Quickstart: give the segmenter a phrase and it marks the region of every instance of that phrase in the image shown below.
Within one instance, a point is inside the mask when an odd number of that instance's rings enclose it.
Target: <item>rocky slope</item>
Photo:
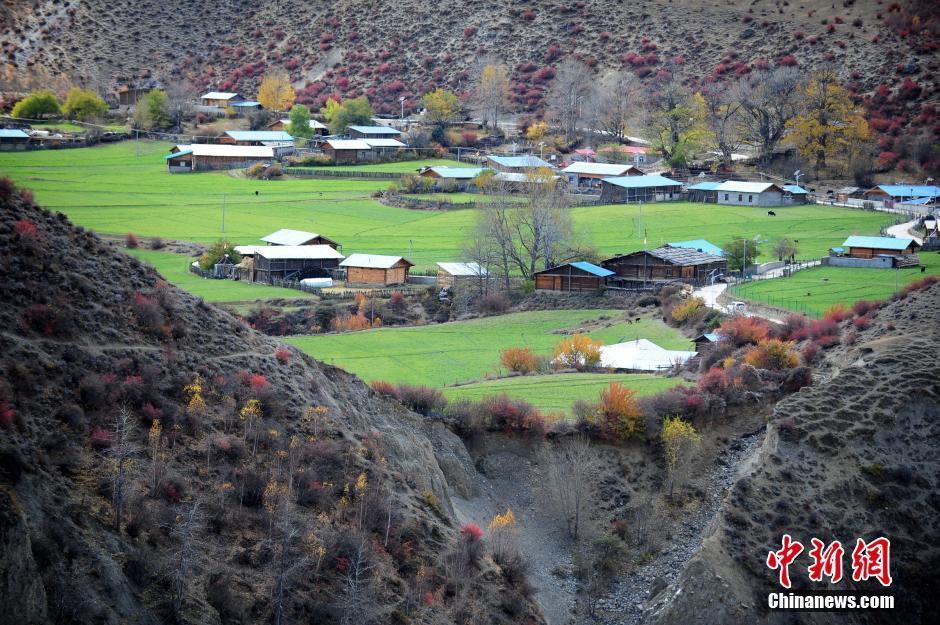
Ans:
[[[380,400],[356,378],[279,345],[228,314],[164,283],[156,272],[69,223],[64,216],[38,209],[4,178],[0,182],[0,554],[0,621],[15,623],[256,623],[278,617],[294,622],[541,623],[524,584],[509,583],[490,560],[466,556],[454,521],[449,489],[431,441],[438,446],[444,466],[460,464],[466,449],[449,431],[427,425],[399,405]],[[131,417],[124,428],[118,418],[123,407]]]
[[[647,79],[665,67],[696,83],[708,75],[723,80],[783,61],[811,69],[832,62],[862,94],[885,82],[890,89],[906,75],[922,81],[923,97],[932,98],[930,83],[937,70],[936,39],[940,26],[935,2],[912,0],[896,3],[847,0],[836,3],[801,3],[782,0],[753,0],[748,3],[658,0],[634,3],[617,0],[540,0],[529,2],[486,1],[443,5],[422,0],[367,2],[362,0],[254,2],[243,0],[210,3],[106,2],[99,0],[13,0],[0,7],[0,49],[5,60],[21,70],[38,67],[101,87],[151,77],[172,85],[188,78],[194,89],[235,89],[253,95],[260,75],[268,68],[288,69],[303,102],[315,104],[333,92],[347,97],[367,93],[382,114],[399,113],[398,97],[425,93],[437,85],[468,91],[484,58],[502,59],[512,70],[512,106],[519,111],[540,110],[558,64],[567,57],[580,58],[599,74],[623,68]]]
[[[940,367],[937,361],[937,345],[940,340],[940,283],[883,306],[874,316],[870,328],[858,332],[855,342],[835,348],[820,370],[822,381],[778,403],[765,441],[750,469],[736,482],[700,550],[674,582],[651,601],[644,622],[656,624],[687,622],[734,624],[795,622],[793,613],[767,611],[767,592],[780,592],[775,573],[765,566],[766,553],[780,548],[781,535],[787,532],[809,548],[811,536],[826,541],[841,540],[846,550],[844,564],[847,578],[835,588],[878,594],[889,592],[897,597],[895,610],[799,613],[800,623],[931,623],[940,617],[934,598],[940,586],[940,548],[937,544],[940,476]],[[867,540],[884,535],[891,540],[891,570],[894,582],[888,592],[875,581],[851,582],[851,554],[858,536]],[[807,581],[808,552],[790,569],[795,590],[824,587]]]

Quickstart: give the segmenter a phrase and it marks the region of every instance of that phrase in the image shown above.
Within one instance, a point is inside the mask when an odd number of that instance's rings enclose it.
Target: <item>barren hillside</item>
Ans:
[[[0,48],[6,60],[20,69],[41,68],[103,87],[151,76],[167,83],[189,80],[194,91],[208,88],[233,89],[252,94],[265,69],[283,67],[289,71],[304,103],[318,104],[331,92],[346,96],[368,94],[381,114],[399,112],[398,97],[419,95],[437,86],[469,91],[481,59],[502,59],[511,69],[513,107],[519,112],[540,110],[559,61],[570,55],[583,60],[599,74],[622,67],[647,80],[665,67],[696,83],[709,75],[723,81],[762,67],[791,63],[811,69],[825,63],[835,64],[860,95],[883,84],[894,90],[906,76],[920,81],[919,97],[933,97],[932,76],[937,75],[937,37],[940,26],[935,3],[918,0],[897,3],[845,0],[839,2],[655,0],[637,3],[618,0],[440,3],[417,0],[366,2],[361,0],[254,2],[243,0],[210,3],[114,2],[66,0],[11,0],[0,8]]]

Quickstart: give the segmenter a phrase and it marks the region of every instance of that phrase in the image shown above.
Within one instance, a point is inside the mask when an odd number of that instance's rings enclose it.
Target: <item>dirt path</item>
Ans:
[[[644,603],[671,582],[700,547],[728,490],[739,477],[739,470],[759,447],[766,429],[762,428],[738,439],[725,452],[712,476],[706,498],[702,505],[679,524],[664,548],[654,560],[632,572],[619,581],[610,596],[599,603],[600,621],[608,625],[631,625],[641,623]]]
[[[919,223],[919,218],[911,221],[891,226],[886,229],[887,235],[898,238],[912,238],[919,244],[923,243],[922,238],[911,233],[910,230]]]

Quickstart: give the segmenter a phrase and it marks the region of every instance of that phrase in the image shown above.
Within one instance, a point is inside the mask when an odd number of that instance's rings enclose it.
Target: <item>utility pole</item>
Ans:
[[[221,232],[225,233],[224,232],[225,226],[225,214],[227,198],[227,194],[223,193],[223,199],[221,219]]]

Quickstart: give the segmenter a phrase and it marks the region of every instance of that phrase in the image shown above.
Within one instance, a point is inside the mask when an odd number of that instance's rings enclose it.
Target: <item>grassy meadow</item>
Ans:
[[[650,395],[681,383],[680,379],[663,377],[650,374],[575,373],[570,374],[536,375],[498,379],[444,389],[444,394],[451,401],[463,399],[477,401],[489,396],[505,394],[528,402],[543,412],[570,414],[572,404],[579,400],[592,402],[597,400],[601,392],[611,382],[617,382],[635,391],[638,396]]]
[[[539,355],[551,356],[552,348],[565,337],[556,331],[578,329],[603,316],[608,316],[607,327],[585,328],[593,339],[610,344],[644,337],[668,349],[690,349],[690,341],[658,320],[644,318],[640,322],[628,324],[623,319],[623,310],[560,310],[527,312],[417,327],[379,329],[348,333],[290,337],[285,340],[319,360],[339,366],[358,375],[368,382],[376,380],[437,386],[477,380],[500,369],[499,356],[500,349],[528,346]]]
[[[171,144],[146,141],[128,141],[82,149],[0,154],[0,172],[33,191],[41,205],[66,213],[74,222],[102,233],[124,234],[130,230],[143,237],[155,236],[206,243],[224,236],[237,244],[248,244],[278,228],[302,229],[324,234],[343,243],[344,253],[365,252],[407,255],[420,269],[433,267],[435,262],[460,260],[462,245],[475,222],[476,210],[420,211],[387,207],[370,198],[372,192],[387,187],[388,180],[314,179],[250,180],[235,172],[167,174],[163,158]],[[881,213],[815,205],[778,208],[776,217],[766,216],[766,209],[708,204],[664,203],[643,205],[586,206],[570,209],[575,230],[604,254],[628,251],[659,243],[701,237],[720,245],[734,236],[760,237],[772,241],[786,236],[800,241],[800,257],[818,257],[851,234],[875,234],[891,217]],[[428,161],[358,166],[412,170]],[[769,261],[769,243],[762,258]],[[223,231],[222,206],[226,206]]]
[[[923,274],[918,267],[898,270],[878,269],[862,269],[838,267],[816,267],[797,272],[790,277],[748,283],[732,288],[732,297],[760,302],[776,307],[820,317],[825,310],[837,304],[849,305],[859,300],[884,300],[894,294],[896,289],[929,275],[940,275],[940,252],[923,252],[918,254],[926,270]]]

